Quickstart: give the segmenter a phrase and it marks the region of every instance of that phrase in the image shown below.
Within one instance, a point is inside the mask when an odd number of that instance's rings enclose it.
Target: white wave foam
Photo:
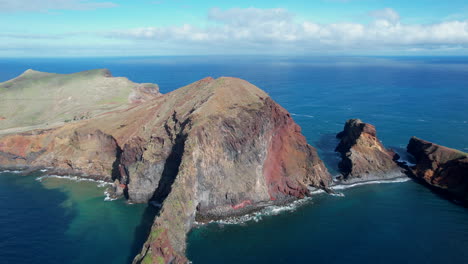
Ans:
[[[69,176],[49,175],[45,175],[43,176],[37,177],[36,180],[40,182],[45,179],[50,178],[64,179],[79,182],[84,182],[82,181],[90,182],[94,182],[98,183],[97,187],[101,188],[112,185],[112,183],[106,182],[102,180],[98,180],[87,178],[80,177],[76,176]],[[113,201],[117,199],[118,198],[111,198],[109,193],[107,189],[103,192],[105,196],[104,201]]]
[[[104,193],[106,197],[105,196],[104,201],[113,201],[119,199],[117,198],[112,198],[111,199],[110,194],[107,189]]]
[[[310,115],[301,114],[291,113],[292,116],[298,116],[303,117],[314,118],[314,116]]]
[[[336,193],[332,193],[329,195],[334,196],[340,197],[344,197],[346,196],[342,193],[338,192]]]
[[[244,224],[248,222],[258,222],[262,220],[266,216],[277,215],[284,212],[289,212],[294,211],[301,206],[312,200],[312,197],[308,197],[295,201],[287,205],[282,206],[274,205],[268,206],[257,212],[241,216],[235,217],[230,217],[225,219],[219,220],[215,220],[208,222],[224,225],[229,225]],[[373,181],[363,182],[347,185],[337,185],[332,187],[331,189],[336,190],[341,190],[351,188],[357,186],[372,184],[391,183],[405,182],[411,180],[410,178],[398,178],[391,180],[379,180]],[[325,191],[321,189],[314,189],[310,189],[310,195],[325,193]],[[345,195],[340,192],[330,194],[333,196],[344,197]],[[195,225],[204,225],[204,223],[195,222]]]
[[[230,217],[226,219],[221,220],[211,221],[208,223],[215,223],[223,225],[227,225],[244,224],[248,222],[253,222],[251,221],[257,222],[261,221],[264,217],[269,216],[281,214],[281,213],[295,211],[297,208],[306,203],[312,198],[307,197],[303,199],[297,200],[287,205],[282,206],[274,205],[268,206],[257,212],[241,216],[235,217]],[[203,224],[195,222],[198,226]]]
[[[411,180],[410,178],[406,177],[404,178],[399,178],[391,180],[378,180],[372,181],[360,182],[352,184],[346,185],[348,184],[336,185],[331,187],[331,189],[336,190],[341,190],[350,188],[358,186],[373,184],[395,183],[406,182]]]
[[[314,194],[318,194],[325,193],[325,191],[321,189],[317,189],[309,191],[309,194],[314,195]]]
[[[413,166],[417,165],[407,160],[401,158],[396,161],[399,162],[403,163],[408,166],[410,167]]]
[[[98,180],[76,176],[68,176],[50,175],[46,175],[35,178],[37,181],[41,181],[44,179],[50,178],[65,179],[79,182],[84,181],[100,183],[98,185],[98,187],[103,187],[107,185],[112,185],[112,183],[106,182],[102,180]]]
[[[45,169],[42,169],[39,171],[43,172],[47,172],[49,170]]]
[[[9,173],[18,174],[22,172],[23,171],[17,170],[4,170],[0,171],[0,173]]]

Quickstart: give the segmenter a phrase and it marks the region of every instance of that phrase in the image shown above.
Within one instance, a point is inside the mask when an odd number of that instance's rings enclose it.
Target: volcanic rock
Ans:
[[[410,172],[415,178],[420,179],[432,186],[446,191],[464,203],[468,203],[468,154],[458,150],[442,146],[414,137],[412,137],[407,147],[407,151],[415,157],[415,166],[410,167]]]
[[[343,180],[350,183],[354,182],[383,179],[388,179],[403,176],[401,170],[395,161],[399,156],[391,150],[386,149],[377,137],[376,130],[372,124],[365,123],[358,119],[350,119],[345,123],[344,130],[336,136],[341,140],[335,151],[340,152],[342,160],[339,164]]]
[[[280,204],[307,196],[309,187],[327,189],[332,178],[314,148],[307,143],[298,126],[287,111],[276,103],[264,92],[248,82],[234,78],[223,77],[218,79],[207,78],[164,95],[150,98],[146,101],[136,102],[128,108],[109,112],[91,119],[70,123],[56,128],[0,137],[0,166],[14,166],[55,167],[115,182],[115,193],[125,193],[131,202],[141,203],[150,201],[162,206],[155,220],[148,239],[133,263],[185,263],[186,235],[196,220],[205,221],[244,214],[271,204]]]

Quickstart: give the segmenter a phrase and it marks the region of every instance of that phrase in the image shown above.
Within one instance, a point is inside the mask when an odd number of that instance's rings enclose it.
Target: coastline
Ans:
[[[66,177],[66,176],[92,180],[96,181],[100,181],[112,184],[112,181],[108,180],[110,178],[103,175],[92,175],[77,171],[69,169],[63,169],[51,167],[19,165],[15,166],[4,166],[0,165],[0,172],[12,172],[25,175],[39,171],[44,172],[48,172],[45,174],[52,176],[59,176]]]

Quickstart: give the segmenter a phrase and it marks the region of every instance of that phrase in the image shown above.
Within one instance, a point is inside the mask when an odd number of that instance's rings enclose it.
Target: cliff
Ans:
[[[393,151],[386,149],[377,137],[377,133],[375,128],[372,124],[365,123],[358,119],[350,119],[345,123],[344,130],[336,136],[341,140],[335,151],[339,152],[342,159],[338,165],[343,175],[342,179],[348,182],[353,182],[383,179],[388,179],[403,176],[401,170],[395,161],[397,155]]]
[[[264,92],[250,83],[239,79],[223,77],[218,79],[207,78],[167,94],[136,103],[125,109],[120,109],[86,120],[66,124],[60,127],[0,137],[0,165],[7,166],[53,167],[64,173],[72,172],[116,182],[116,191],[124,193],[131,202],[153,202],[161,205],[148,239],[133,263],[185,263],[185,239],[195,220],[204,221],[242,214],[272,204],[282,203],[308,195],[308,186],[326,189],[332,179],[314,148],[308,145],[298,126],[287,111],[277,104]]]
[[[442,146],[414,137],[412,137],[407,147],[407,151],[414,156],[416,163],[417,164],[409,169],[411,175],[418,179],[420,179],[432,186],[446,191],[464,203],[468,203],[468,154],[460,151]]]

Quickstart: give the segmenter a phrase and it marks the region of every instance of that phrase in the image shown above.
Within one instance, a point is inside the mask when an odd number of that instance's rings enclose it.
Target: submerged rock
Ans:
[[[341,140],[335,151],[340,153],[342,159],[339,164],[339,168],[342,173],[341,179],[349,183],[372,180],[389,179],[403,176],[403,173],[395,161],[399,156],[391,150],[386,149],[377,137],[376,130],[373,125],[363,122],[359,119],[350,119],[345,123],[344,130],[336,136]]]
[[[250,83],[239,79],[223,77],[218,79],[207,78],[162,96],[150,97],[126,109],[110,112],[95,118],[65,125],[58,128],[0,137],[0,164],[7,166],[26,166],[62,168],[85,175],[94,175],[114,183],[114,195],[125,194],[131,202],[151,202],[162,205],[146,243],[133,263],[185,263],[186,235],[196,220],[205,221],[243,214],[268,205],[282,203],[307,196],[309,187],[327,189],[332,178],[314,148],[307,143],[298,126],[287,111],[276,103],[264,92]]]
[[[416,178],[420,179],[432,186],[446,191],[464,203],[468,203],[468,154],[458,150],[445,147],[414,137],[412,137],[407,147],[407,151],[414,156],[416,165],[409,168],[410,173]]]

